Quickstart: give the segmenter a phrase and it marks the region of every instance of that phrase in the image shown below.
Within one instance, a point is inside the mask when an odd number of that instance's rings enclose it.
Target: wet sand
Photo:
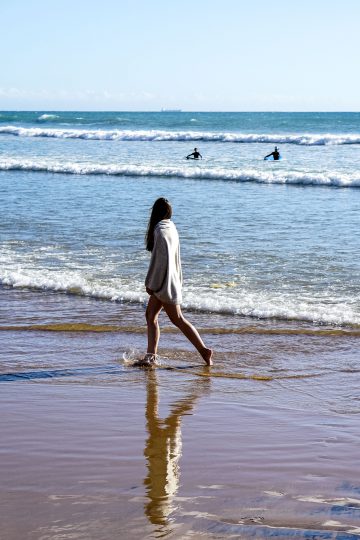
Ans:
[[[188,343],[162,319],[161,366],[152,371],[132,367],[131,362],[143,352],[146,339],[142,307],[99,302],[63,295],[1,290],[0,316],[0,399],[1,403],[0,486],[1,539],[18,540],[184,538],[334,538],[345,540],[360,537],[359,395],[358,330],[270,323],[192,313],[187,316],[201,329],[206,342],[215,348],[215,367],[207,368]]]

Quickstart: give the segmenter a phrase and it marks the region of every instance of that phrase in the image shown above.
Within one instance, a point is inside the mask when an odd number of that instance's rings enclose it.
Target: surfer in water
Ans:
[[[194,151],[188,155],[187,154],[186,159],[199,159],[199,156],[202,160],[202,156],[196,147],[195,149],[194,147]]]
[[[280,154],[276,145],[274,151],[269,154],[263,158],[265,161],[268,157],[273,156],[274,161],[275,160],[279,160],[280,158]]]

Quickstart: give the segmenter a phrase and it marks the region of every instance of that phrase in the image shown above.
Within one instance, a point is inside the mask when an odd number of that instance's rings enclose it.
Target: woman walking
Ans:
[[[195,327],[184,318],[180,306],[182,299],[182,276],[179,239],[175,225],[171,220],[172,208],[168,200],[164,198],[159,198],[154,203],[148,225],[146,237],[146,249],[152,253],[149,268],[145,282],[146,290],[149,295],[149,299],[146,314],[148,333],[148,348],[142,364],[147,365],[155,364],[160,332],[158,317],[160,312],[163,308],[172,323],[180,329],[198,351],[207,365],[212,365],[212,350],[206,347]]]

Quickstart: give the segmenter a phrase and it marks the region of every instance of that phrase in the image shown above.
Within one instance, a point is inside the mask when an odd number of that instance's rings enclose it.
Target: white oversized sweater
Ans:
[[[145,286],[152,290],[157,298],[163,303],[176,304],[181,304],[182,298],[182,294],[181,290],[182,284],[182,274],[180,252],[179,237],[174,223],[169,219],[164,219],[157,224],[154,230],[154,244],[149,267],[145,282]]]

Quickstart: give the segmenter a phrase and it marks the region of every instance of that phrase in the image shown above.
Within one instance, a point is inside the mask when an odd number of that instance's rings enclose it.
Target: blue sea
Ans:
[[[1,200],[0,282],[3,286],[75,294],[114,301],[143,303],[146,299],[143,283],[148,261],[143,241],[150,208],[156,197],[165,196],[173,203],[173,218],[180,233],[185,282],[184,289],[184,307],[206,313],[223,313],[260,320],[286,320],[357,327],[360,323],[359,277],[360,242],[358,233],[360,206],[360,113],[259,113],[117,112],[1,112],[0,117],[0,178]],[[279,146],[282,158],[280,162],[264,161],[264,156],[273,151],[275,145]],[[184,158],[197,146],[204,159],[195,162]]]
[[[0,478],[0,532],[6,540],[53,540],[166,539],[289,538],[355,540],[360,535],[359,397],[360,280],[360,113],[38,112],[0,112]],[[182,309],[214,353],[214,366],[208,368],[188,341],[160,314],[159,366],[153,370],[138,369],[132,364],[146,352],[145,293],[144,280],[150,260],[143,240],[153,202],[160,196],[168,197],[173,207],[173,218],[180,235],[184,281]],[[282,160],[263,160],[278,145]],[[204,159],[185,160],[196,146]]]

